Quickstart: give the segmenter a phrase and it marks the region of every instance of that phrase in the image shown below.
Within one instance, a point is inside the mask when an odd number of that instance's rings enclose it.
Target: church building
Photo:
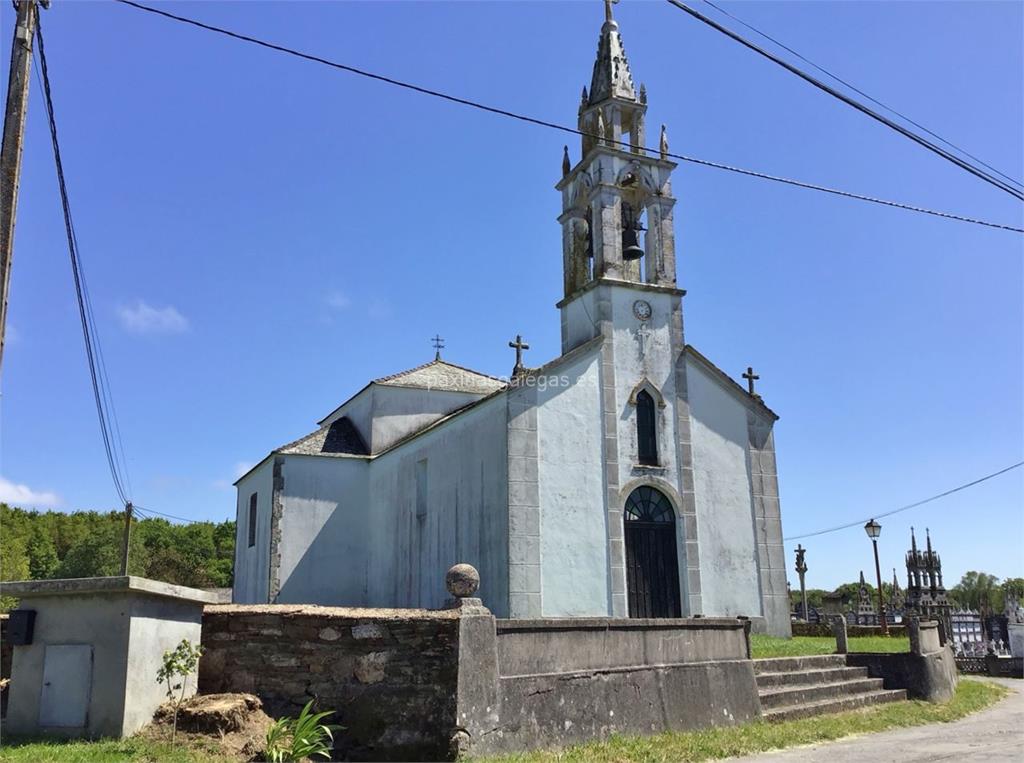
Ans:
[[[566,149],[560,181],[564,298],[558,302],[562,355],[537,368],[523,365],[524,341],[516,337],[517,362],[511,378],[500,379],[441,360],[372,381],[320,421],[315,432],[271,452],[238,481],[234,602],[441,608],[445,600],[444,573],[453,563],[466,562],[480,570],[482,602],[501,618],[747,616],[757,631],[789,636],[790,624],[773,432],[776,415],[754,390],[755,373],[748,369],[744,388],[684,340],[683,291],[677,286],[672,171],[664,126],[657,152],[645,152],[647,92],[634,84],[617,24],[607,3],[591,80],[578,106],[582,158],[573,166]]]

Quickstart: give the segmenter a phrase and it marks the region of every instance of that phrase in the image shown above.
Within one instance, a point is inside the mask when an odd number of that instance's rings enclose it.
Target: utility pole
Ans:
[[[40,4],[47,8],[50,0],[16,0],[17,14],[12,45],[11,62],[0,158],[0,367],[3,357],[16,211],[31,69],[32,47]]]
[[[125,503],[125,524],[123,534],[123,539],[120,576],[128,576],[128,566],[130,543],[131,526],[133,515],[133,505],[130,501]]]

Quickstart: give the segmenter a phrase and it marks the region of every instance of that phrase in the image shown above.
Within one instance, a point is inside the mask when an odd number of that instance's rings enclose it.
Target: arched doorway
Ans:
[[[641,485],[628,496],[624,509],[627,585],[629,616],[635,618],[681,617],[674,508],[667,497],[655,488]]]

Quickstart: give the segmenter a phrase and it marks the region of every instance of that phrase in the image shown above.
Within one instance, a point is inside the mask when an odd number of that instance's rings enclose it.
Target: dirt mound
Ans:
[[[185,701],[179,709],[177,730],[178,738],[188,743],[203,746],[212,744],[223,754],[233,756],[243,760],[250,760],[263,751],[267,730],[273,721],[263,712],[261,700],[252,694],[211,694],[195,696]],[[170,739],[174,712],[171,703],[165,703],[155,713],[153,723],[140,733],[151,738]]]

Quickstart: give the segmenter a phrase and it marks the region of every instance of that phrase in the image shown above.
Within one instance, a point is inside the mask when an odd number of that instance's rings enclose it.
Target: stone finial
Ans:
[[[569,174],[571,168],[571,164],[569,156],[568,149],[567,145],[563,147],[562,171],[563,177]]]
[[[603,144],[606,142],[606,126],[602,110],[598,110],[597,115],[597,129],[598,143]]]
[[[480,585],[480,577],[478,572],[472,565],[460,563],[451,567],[446,574],[445,581],[446,587],[451,596],[446,605],[447,609],[460,609],[463,616],[484,615],[490,616],[489,612],[480,599],[475,597]]]
[[[445,581],[447,590],[453,597],[460,599],[472,597],[479,590],[480,578],[479,573],[472,565],[461,563],[451,567],[446,574]]]
[[[667,156],[669,151],[669,148],[666,125],[662,124],[660,133],[659,148],[660,158],[663,160],[667,160]]]
[[[647,104],[647,93],[645,84],[641,83],[639,94],[639,100],[641,104]]]

